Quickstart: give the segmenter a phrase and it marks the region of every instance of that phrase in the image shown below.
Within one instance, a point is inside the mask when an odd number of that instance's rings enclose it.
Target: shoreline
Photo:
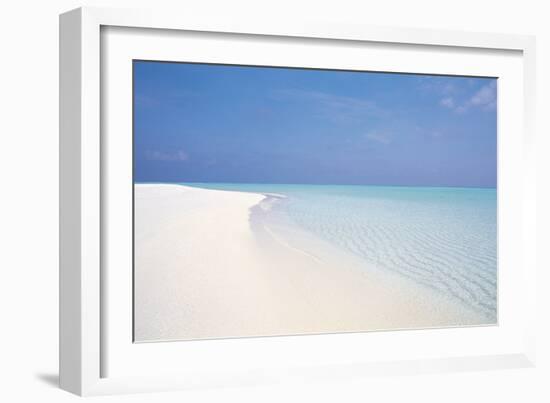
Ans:
[[[269,196],[257,193],[206,189],[192,186],[161,184],[135,184],[135,341],[182,340],[299,334],[309,334],[477,325],[485,324],[481,318],[435,294],[414,286],[410,281],[386,274],[374,268],[365,271],[365,264],[344,252],[291,228],[275,228],[258,209]],[[322,256],[310,251],[325,250]]]

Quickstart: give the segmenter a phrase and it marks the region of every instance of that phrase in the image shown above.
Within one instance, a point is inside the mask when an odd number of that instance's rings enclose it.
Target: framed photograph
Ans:
[[[83,395],[266,383],[286,380],[534,366],[534,289],[536,284],[534,187],[534,39],[527,36],[363,27],[314,23],[304,24],[206,20],[141,11],[86,8],[64,13],[60,19],[60,206],[60,382],[63,389]]]

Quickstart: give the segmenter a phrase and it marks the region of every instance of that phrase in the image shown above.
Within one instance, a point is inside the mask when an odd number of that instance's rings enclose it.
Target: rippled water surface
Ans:
[[[446,295],[486,316],[488,321],[496,323],[497,311],[497,202],[496,189],[460,188],[356,186],[212,184],[186,184],[193,186],[216,189],[258,192],[285,196],[266,201],[276,214],[283,214],[290,222],[344,250],[362,258],[380,268],[403,276]]]

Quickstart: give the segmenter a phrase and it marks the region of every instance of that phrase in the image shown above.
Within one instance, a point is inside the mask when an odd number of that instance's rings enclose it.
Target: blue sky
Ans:
[[[496,187],[496,79],[276,68],[134,61],[134,173],[136,182],[212,182],[257,183],[356,184],[422,186],[457,186]]]

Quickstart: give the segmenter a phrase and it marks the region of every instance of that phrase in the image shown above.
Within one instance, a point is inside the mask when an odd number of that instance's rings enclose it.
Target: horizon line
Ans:
[[[134,181],[133,184],[208,184],[218,184],[241,185],[282,185],[305,186],[359,186],[382,187],[395,187],[418,188],[459,188],[482,189],[492,189],[496,190],[498,186],[477,186],[455,185],[410,185],[388,184],[359,184],[355,183],[345,184],[327,184],[305,183],[294,183],[272,182],[265,183],[257,182],[227,182],[181,181]]]

